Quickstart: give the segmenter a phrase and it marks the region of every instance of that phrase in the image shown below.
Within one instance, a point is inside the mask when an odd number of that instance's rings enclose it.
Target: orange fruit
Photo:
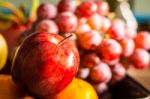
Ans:
[[[17,87],[13,81],[11,75],[0,74],[0,99],[35,99],[29,96],[25,96],[25,92],[24,94],[23,91],[17,88]]]
[[[72,82],[61,92],[54,97],[53,99],[98,99],[98,98],[97,94],[92,85],[91,85],[87,82],[83,80],[76,78],[74,78]]]
[[[11,77],[11,75],[3,75],[5,74],[2,75],[1,73],[0,78],[0,99],[17,99],[18,94],[17,91],[16,87]]]

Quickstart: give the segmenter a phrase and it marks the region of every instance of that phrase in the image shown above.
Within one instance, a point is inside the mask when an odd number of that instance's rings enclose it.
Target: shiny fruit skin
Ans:
[[[125,37],[134,39],[137,35],[137,29],[136,29],[131,26],[127,25],[125,26],[125,30],[126,34],[125,32]]]
[[[96,91],[99,95],[101,95],[107,91],[109,89],[107,83],[99,83],[97,84],[93,84],[94,87]]]
[[[57,9],[54,5],[49,3],[50,4],[41,4],[37,10],[37,15],[39,20],[48,19],[52,19],[56,17],[57,13]]]
[[[6,41],[2,35],[0,33],[0,70],[4,67],[7,60],[8,53],[8,49]]]
[[[35,31],[38,32],[46,32],[58,34],[58,32],[59,30],[57,25],[54,21],[46,19],[44,20],[43,20],[37,24],[36,29]]]
[[[12,72],[12,76],[17,85],[21,86],[28,94],[36,98],[45,98],[45,96],[49,96],[54,95],[58,93],[66,87],[72,80],[77,72],[79,65],[79,54],[77,49],[74,44],[70,41],[66,39],[66,40],[62,37],[56,34],[49,33],[45,32],[41,32],[37,33],[34,33],[27,37],[21,45],[18,51],[15,56],[13,63]],[[64,40],[63,42],[60,41]]]
[[[107,32],[107,30],[111,27],[111,23],[110,19],[106,18],[107,17],[102,17],[102,25],[100,31],[101,32]]]
[[[125,36],[126,31],[125,30],[125,24],[123,20],[119,19],[114,19],[116,20],[113,20],[111,27],[109,29],[107,34],[108,34],[110,38],[117,40],[120,40],[124,38]]]
[[[143,31],[139,32],[135,39],[135,42],[136,48],[142,48],[146,50],[150,50],[150,33],[147,31]]]
[[[91,31],[91,29],[89,25],[87,24],[81,24],[77,26],[75,33],[78,35],[79,35],[86,32]]]
[[[97,14],[94,14],[87,19],[87,23],[89,24],[91,28],[95,30],[99,30],[102,26],[102,18],[99,14],[95,13]]]
[[[66,12],[64,11],[74,12],[77,6],[77,1],[75,0],[60,0],[60,1],[57,6],[58,10],[58,12]]]
[[[77,27],[77,17],[72,13],[67,11],[65,12],[60,13],[56,19],[56,22],[60,30],[60,32],[67,33],[67,32],[71,32],[75,31],[75,30]]]
[[[82,33],[79,35],[78,36],[78,40],[80,45],[83,49],[90,50],[94,50],[98,47],[102,40],[102,36],[100,35],[98,31],[94,30],[93,30],[86,32]]]
[[[150,63],[150,57],[149,53],[145,50],[140,48],[139,48],[135,49],[135,50],[131,56],[130,57],[130,61],[133,65],[135,68],[140,69],[145,69],[149,67]]]
[[[87,22],[87,18],[85,17],[78,17],[78,26],[83,25],[81,24],[86,24]]]
[[[112,76],[111,71],[109,67],[106,63],[102,62],[100,63],[96,66],[91,69],[89,77],[90,77],[91,82],[98,84],[99,83],[103,83],[101,82],[105,83],[108,83],[111,79]]]
[[[124,57],[128,57],[134,52],[135,46],[134,40],[130,38],[125,38],[119,41],[119,42],[123,50],[122,49],[122,54]]]
[[[75,12],[77,16],[89,17],[95,13],[96,13],[97,9],[97,5],[92,1],[88,0],[90,1],[83,1],[77,8]]]
[[[99,53],[102,58],[103,59],[107,61],[113,61],[119,58],[122,52],[122,50],[121,46],[116,40],[112,39],[106,39],[102,41],[98,48]]]
[[[83,80],[76,78],[74,78],[74,80],[61,92],[53,98],[51,99],[98,99],[97,93],[96,92],[92,86],[93,85],[91,85],[87,82]]]
[[[86,68],[80,67],[78,71],[78,73],[77,77],[83,79],[87,79],[89,75],[90,71],[90,68]]]
[[[122,80],[126,75],[126,70],[125,65],[124,67],[122,63],[118,63],[116,64],[112,66],[111,65],[112,77],[112,81],[115,82]]]
[[[105,16],[109,13],[109,7],[108,3],[102,0],[100,1],[96,1],[97,9],[97,11],[100,15]]]
[[[91,68],[99,64],[100,63],[100,59],[96,53],[91,53],[84,55],[82,59],[83,59],[82,62],[82,64],[84,67]]]

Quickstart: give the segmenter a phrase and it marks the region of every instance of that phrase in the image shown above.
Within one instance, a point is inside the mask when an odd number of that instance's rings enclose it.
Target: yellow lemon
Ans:
[[[6,41],[2,35],[0,33],[0,70],[4,67],[7,60],[8,53],[8,49]]]

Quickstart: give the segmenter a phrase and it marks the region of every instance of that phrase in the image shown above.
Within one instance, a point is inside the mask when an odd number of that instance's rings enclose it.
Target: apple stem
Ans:
[[[66,37],[57,44],[59,45],[67,39],[71,37],[72,36],[74,35],[72,34],[70,34],[70,35]]]

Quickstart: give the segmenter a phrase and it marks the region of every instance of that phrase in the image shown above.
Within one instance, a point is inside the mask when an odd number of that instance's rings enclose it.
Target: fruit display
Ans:
[[[122,80],[125,76],[128,70],[131,66],[140,69],[145,69],[149,67],[150,61],[150,56],[148,52],[149,48],[149,38],[150,33],[147,31],[137,31],[137,29],[132,26],[128,24],[123,20],[119,18],[109,16],[111,15],[109,11],[109,6],[107,2],[103,0],[86,0],[81,2],[70,0],[61,0],[54,8],[58,10],[55,18],[48,18],[53,12],[49,13],[49,10],[52,10],[51,7],[47,8],[47,15],[45,19],[38,18],[39,22],[37,22],[35,31],[39,29],[39,30],[44,27],[44,30],[48,32],[54,30],[53,26],[47,25],[51,22],[45,22],[46,26],[40,26],[41,22],[49,20],[56,23],[58,32],[54,32],[62,36],[67,37],[67,35],[74,34],[75,38],[70,37],[68,39],[73,41],[78,49],[80,54],[80,66],[76,77],[86,80],[91,83],[99,94],[103,93],[107,89],[109,84],[112,84]],[[40,12],[40,6],[37,13],[38,17],[42,16],[42,12]],[[47,3],[44,7],[46,8]],[[45,4],[40,4],[43,5]]]
[[[128,69],[132,67],[136,69],[148,69],[150,65],[150,55],[148,51],[150,50],[150,32],[146,31],[137,31],[137,28],[134,28],[125,21],[121,19],[116,16],[112,17],[110,12],[108,3],[104,0],[85,0],[81,2],[80,0],[60,0],[56,5],[49,3],[45,3],[38,5],[38,1],[33,3],[34,5],[33,11],[31,11],[31,15],[28,19],[36,19],[31,21],[30,28],[27,29],[26,26],[24,29],[29,31],[24,32],[21,43],[16,51],[13,59],[11,72],[12,78],[18,89],[25,92],[28,95],[23,95],[21,99],[30,99],[34,98],[41,99],[100,99],[101,95],[106,91],[109,90],[109,85],[112,85],[123,80],[127,73]],[[28,23],[27,19],[23,25],[27,22]],[[1,52],[0,57],[1,59]]]

